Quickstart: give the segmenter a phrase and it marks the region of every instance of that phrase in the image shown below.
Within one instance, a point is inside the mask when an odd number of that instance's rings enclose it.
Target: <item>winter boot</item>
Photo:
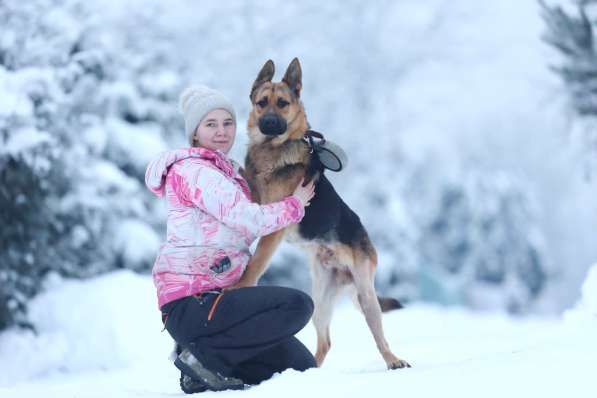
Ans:
[[[242,380],[232,377],[227,377],[223,376],[217,372],[207,369],[186,347],[178,356],[174,362],[175,366],[185,374],[198,381],[202,382],[207,389],[212,391],[235,390],[240,390],[244,389],[244,384]]]
[[[183,392],[187,394],[200,393],[208,390],[208,387],[203,383],[201,381],[195,380],[189,376],[181,372],[180,381],[180,386]]]

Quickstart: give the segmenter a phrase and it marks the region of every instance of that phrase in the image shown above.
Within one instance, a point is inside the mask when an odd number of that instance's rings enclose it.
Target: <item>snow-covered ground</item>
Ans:
[[[412,369],[387,371],[360,313],[347,303],[340,303],[332,323],[332,349],[323,367],[302,373],[287,371],[260,385],[243,392],[220,392],[221,396],[269,397],[336,396],[340,397],[387,396],[436,397],[441,396],[475,397],[597,397],[595,378],[597,351],[597,265],[594,265],[584,285],[581,301],[561,318],[512,318],[505,315],[475,313],[459,309],[416,305],[384,315],[385,332],[393,351],[413,365]],[[31,307],[32,319],[38,326],[38,334],[9,331],[0,334],[0,398],[70,397],[85,398],[90,397],[115,398],[184,396],[178,386],[178,372],[168,358],[172,343],[166,332],[162,332],[151,279],[124,270],[86,281],[64,281],[57,278],[51,281],[46,293],[36,298]],[[300,339],[313,351],[316,339],[313,326],[309,325],[299,333]]]

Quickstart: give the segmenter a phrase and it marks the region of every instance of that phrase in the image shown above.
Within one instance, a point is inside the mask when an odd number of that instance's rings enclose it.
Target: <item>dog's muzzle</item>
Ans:
[[[287,123],[285,119],[281,117],[274,113],[269,113],[262,116],[259,120],[259,128],[262,133],[269,136],[277,136],[282,134],[286,131],[287,127]]]

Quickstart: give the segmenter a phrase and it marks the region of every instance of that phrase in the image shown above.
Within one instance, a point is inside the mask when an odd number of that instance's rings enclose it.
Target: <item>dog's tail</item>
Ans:
[[[388,312],[394,310],[403,308],[403,305],[396,299],[388,297],[380,297],[378,296],[377,298],[381,308],[382,312]]]

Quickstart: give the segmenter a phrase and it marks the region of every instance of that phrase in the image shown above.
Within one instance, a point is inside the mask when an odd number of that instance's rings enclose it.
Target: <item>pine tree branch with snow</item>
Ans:
[[[560,75],[570,91],[574,108],[581,116],[597,116],[597,56],[594,39],[594,23],[587,14],[590,5],[597,3],[595,0],[582,0],[577,3],[577,17],[566,11],[560,6],[550,6],[541,0],[539,2],[542,8],[542,15],[547,27],[543,39],[562,54],[563,60],[561,65],[551,67],[555,72]]]

